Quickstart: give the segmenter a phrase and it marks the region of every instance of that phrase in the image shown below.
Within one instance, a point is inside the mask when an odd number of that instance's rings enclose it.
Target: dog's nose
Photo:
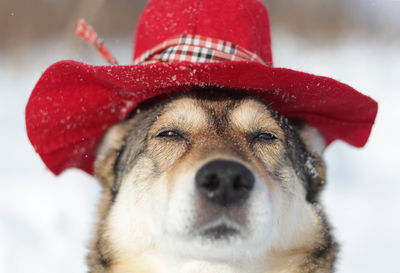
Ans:
[[[201,195],[202,195],[209,200],[223,206],[226,206],[238,203],[246,199],[249,195],[254,185],[255,178],[251,171],[246,167],[244,165],[234,161],[228,160],[214,160],[209,162],[200,168],[195,177],[196,186]]]

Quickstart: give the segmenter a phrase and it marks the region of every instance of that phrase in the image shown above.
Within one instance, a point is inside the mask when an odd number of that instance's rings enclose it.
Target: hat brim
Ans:
[[[141,102],[161,94],[170,94],[196,87],[210,86],[241,89],[264,100],[275,110],[282,115],[301,119],[310,125],[318,128],[328,143],[338,138],[357,147],[362,147],[367,141],[377,113],[377,103],[369,97],[364,95],[347,85],[332,79],[283,68],[275,68],[249,62],[185,63],[163,63],[142,65],[114,66],[95,66],[73,61],[60,61],[49,67],[43,74],[33,90],[26,108],[26,121],[28,137],[46,165],[53,173],[58,174],[68,168],[79,168],[93,175],[95,150],[106,130],[112,125],[122,120]]]

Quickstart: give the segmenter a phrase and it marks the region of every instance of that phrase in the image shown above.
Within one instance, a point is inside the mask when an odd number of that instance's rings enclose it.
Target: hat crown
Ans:
[[[136,35],[134,49],[134,59],[150,49],[170,38],[177,35],[184,34],[199,35],[226,41],[239,45],[261,57],[267,64],[272,65],[272,60],[270,34],[269,19],[267,10],[261,1],[257,0],[150,0],[140,17],[136,31]]]

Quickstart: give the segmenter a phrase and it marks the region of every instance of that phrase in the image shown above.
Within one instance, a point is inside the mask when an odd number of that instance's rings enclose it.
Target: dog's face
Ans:
[[[240,95],[217,89],[192,91],[139,111],[126,121],[112,128],[99,148],[96,171],[105,188],[100,236],[102,244],[108,247],[104,254],[109,260],[120,259],[148,251],[198,259],[230,261],[240,258],[260,257],[269,254],[314,246],[323,240],[323,225],[318,210],[314,205],[323,179],[323,174],[319,172],[322,165],[320,159],[315,154],[321,152],[322,143],[320,138],[314,140],[319,145],[312,155],[287,120],[278,116],[263,103],[252,97]],[[313,130],[302,130],[308,134]]]

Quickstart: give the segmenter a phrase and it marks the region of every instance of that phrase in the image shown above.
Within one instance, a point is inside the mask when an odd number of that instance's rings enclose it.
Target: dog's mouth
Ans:
[[[223,216],[218,219],[204,224],[197,228],[193,235],[195,235],[215,240],[226,239],[232,237],[237,236],[241,234],[242,227],[236,222],[231,220]]]
[[[238,230],[224,224],[222,224],[217,226],[209,228],[205,230],[201,233],[203,236],[218,240],[223,238],[228,237],[235,235],[239,233]]]

